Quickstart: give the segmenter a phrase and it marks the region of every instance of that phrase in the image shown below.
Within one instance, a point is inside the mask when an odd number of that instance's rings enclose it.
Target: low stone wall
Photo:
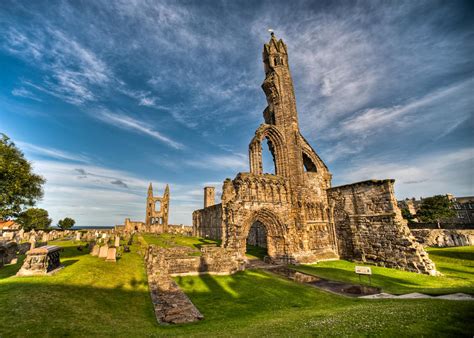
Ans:
[[[417,242],[418,242],[424,246],[433,247],[446,247],[467,246],[474,245],[474,230],[431,229],[411,229],[411,231]]]
[[[416,241],[402,216],[393,192],[393,186],[394,180],[373,180],[327,189],[330,206],[333,210],[335,227],[338,239],[339,253],[342,258],[410,271],[428,274],[436,274],[435,266],[421,245]]]
[[[209,245],[201,247],[201,256],[192,256],[197,253],[190,248],[184,247],[161,248],[154,245],[149,245],[146,250],[145,255],[145,260],[148,278],[148,282],[156,317],[159,323],[187,323],[203,319],[203,315],[199,311],[171,278],[171,276],[176,276],[206,274],[229,274],[245,269],[245,262],[239,259],[233,251],[228,249]]]
[[[187,275],[195,275],[208,273],[213,274],[231,274],[245,269],[245,261],[239,258],[235,251],[230,249],[208,245],[201,248],[201,256],[194,256],[195,252],[190,248],[183,247],[165,248],[149,245],[145,256],[147,265],[152,265],[154,269],[158,269],[161,273],[165,273],[172,276]]]
[[[193,234],[193,229],[191,226],[179,225],[175,225],[169,224],[168,227],[167,232],[171,234],[175,234],[185,236],[192,236]]]

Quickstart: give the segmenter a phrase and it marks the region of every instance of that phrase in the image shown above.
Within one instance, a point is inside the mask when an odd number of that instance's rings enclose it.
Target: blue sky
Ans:
[[[192,211],[203,206],[203,186],[213,185],[220,191],[223,179],[248,170],[247,147],[255,130],[263,121],[262,112],[267,103],[260,87],[264,77],[261,55],[263,43],[269,40],[267,29],[271,28],[287,43],[302,132],[331,169],[334,185],[374,178],[395,178],[397,198],[449,193],[460,196],[474,194],[473,174],[474,154],[474,36],[473,3],[458,1],[260,1],[13,1],[3,0],[0,4],[0,130],[12,138],[32,162],[36,171],[47,179],[44,198],[38,205],[47,209],[55,222],[66,216],[75,218],[79,226],[122,224],[124,217],[143,220],[147,183],[152,181],[158,194],[169,182],[171,193],[171,222],[190,224]]]

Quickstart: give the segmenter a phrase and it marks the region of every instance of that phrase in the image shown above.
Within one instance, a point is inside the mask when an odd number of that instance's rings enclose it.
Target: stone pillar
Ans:
[[[215,188],[213,187],[205,187],[204,190],[204,208],[215,205]]]

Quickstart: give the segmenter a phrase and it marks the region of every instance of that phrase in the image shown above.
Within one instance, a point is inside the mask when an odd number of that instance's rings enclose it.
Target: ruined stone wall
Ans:
[[[214,239],[215,240],[221,240],[222,236],[222,204],[217,204],[203,209],[197,210],[193,212],[193,235],[198,237]]]
[[[465,246],[469,246],[474,245],[474,230],[435,229],[411,229],[411,232],[418,242],[424,246],[433,247],[448,247]]]
[[[175,234],[185,236],[193,236],[193,228],[190,226],[186,226],[181,224],[179,225],[169,224],[168,226],[168,230],[167,232],[171,234]]]
[[[225,180],[223,188],[223,221],[225,230],[223,234],[224,247],[235,248],[244,258],[246,250],[246,240],[254,223],[259,222],[264,226],[267,236],[267,249],[269,257],[275,262],[290,263],[298,262],[303,263],[315,262],[321,260],[337,258],[333,233],[329,221],[327,204],[318,204],[317,199],[307,198],[302,198],[294,204],[289,180],[281,176],[267,174],[259,175],[251,173],[239,173],[234,180]],[[306,218],[304,213],[300,214],[305,208],[312,211]],[[325,190],[319,197],[325,196]]]
[[[393,192],[393,186],[394,180],[372,180],[328,189],[328,198],[333,214],[339,249],[339,253],[342,258],[371,263],[383,266],[428,274],[436,274],[434,265],[421,245],[416,242],[409,229],[402,217]]]
[[[165,274],[175,276],[183,275],[214,274],[231,274],[243,270],[245,266],[245,262],[239,258],[233,250],[214,246],[203,246],[201,249],[201,256],[191,256],[194,252],[189,248],[183,247],[163,248],[153,245],[149,245],[145,257],[147,266],[150,266],[161,274]]]

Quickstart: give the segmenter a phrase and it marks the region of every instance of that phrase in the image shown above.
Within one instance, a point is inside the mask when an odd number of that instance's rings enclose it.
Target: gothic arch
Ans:
[[[246,242],[251,226],[257,221],[261,223],[265,228],[267,236],[267,252],[270,257],[275,258],[287,255],[287,247],[285,239],[287,230],[285,225],[280,220],[278,216],[273,212],[267,209],[261,209],[254,212],[248,217],[243,226],[242,231],[242,236],[240,246],[244,251],[241,255],[245,255]]]
[[[283,135],[276,126],[267,124],[262,124],[257,130],[249,146],[249,150],[250,172],[257,175],[263,175],[262,156],[262,141],[265,137],[270,143],[272,148],[271,151],[274,158],[275,168],[275,175],[287,176],[287,155],[285,149],[285,144]]]
[[[317,172],[329,172],[329,171],[326,165],[317,154],[307,141],[302,135],[300,135],[302,142],[301,141],[302,147],[302,155],[306,156],[307,158],[311,160],[315,167]]]

